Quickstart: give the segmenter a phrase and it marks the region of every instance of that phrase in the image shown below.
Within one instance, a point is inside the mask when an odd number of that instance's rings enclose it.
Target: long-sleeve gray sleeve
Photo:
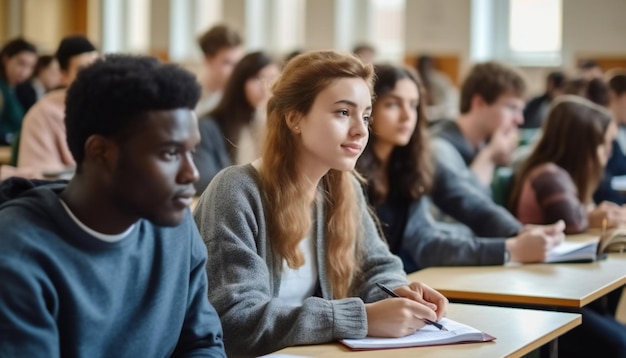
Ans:
[[[494,203],[492,199],[483,192],[470,185],[452,170],[436,161],[435,184],[430,197],[440,210],[471,228],[477,236],[488,237],[508,237],[515,236],[521,230],[522,226],[518,220],[504,208]]]

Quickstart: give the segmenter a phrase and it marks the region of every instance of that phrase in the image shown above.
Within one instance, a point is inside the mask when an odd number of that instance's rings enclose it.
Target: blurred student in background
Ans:
[[[21,104],[26,112],[40,99],[48,92],[59,87],[61,83],[61,74],[58,62],[54,56],[48,55],[43,55],[38,58],[33,75],[30,80],[24,82],[16,87],[16,93]]]
[[[609,94],[610,99],[609,108],[618,126],[617,137],[613,143],[611,155],[607,164],[602,182],[594,195],[594,201],[597,203],[608,201],[616,203],[620,205],[626,204],[626,192],[614,190],[611,186],[612,177],[626,175],[626,70],[617,70],[609,73],[609,78],[608,85],[610,89]]]
[[[523,123],[523,111],[525,102],[523,98],[526,86],[523,78],[517,69],[495,62],[488,62],[475,65],[462,84],[460,109],[461,114],[456,121],[443,121],[431,129],[434,137],[431,143],[431,150],[440,163],[459,176],[487,197],[492,198],[491,186],[495,168],[509,165],[515,150],[518,146],[518,126]]]
[[[418,73],[424,84],[425,89],[424,93],[426,108],[425,108],[428,119],[433,122],[441,120],[451,120],[458,117],[459,99],[458,90],[447,75],[436,68],[434,59],[427,55],[418,56],[416,67]]]
[[[203,87],[203,94],[196,107],[196,113],[199,117],[203,116],[216,107],[220,100],[229,78],[234,68],[244,54],[241,35],[235,30],[224,24],[214,26],[201,35],[198,39],[198,44],[204,56],[203,60],[204,70],[203,77],[201,82]]]
[[[65,118],[65,104],[67,89],[73,82],[80,70],[95,61],[98,56],[95,46],[85,37],[81,35],[72,35],[62,39],[55,54],[61,70],[61,88],[48,93],[29,110],[25,117],[19,140],[19,150],[17,154],[17,167],[37,171],[41,176],[45,171],[55,172],[74,167],[76,163],[66,143]]]
[[[16,94],[15,90],[16,86],[25,81],[31,76],[37,59],[37,51],[34,45],[20,38],[7,42],[0,50],[0,145],[4,145],[11,144],[20,130],[25,111]]]
[[[546,79],[546,88],[545,93],[540,96],[535,97],[529,100],[524,110],[524,121],[520,126],[520,128],[533,129],[540,128],[547,114],[553,99],[564,93],[564,89],[566,82],[566,78],[564,73],[560,71],[556,71],[549,73]]]
[[[541,137],[532,152],[516,175],[510,205],[510,209],[523,224],[544,224],[563,219],[566,225],[565,232],[571,234],[582,232],[590,228],[614,227],[626,222],[626,210],[615,204],[606,202],[594,206],[592,195],[599,183],[610,153],[612,144],[617,132],[616,124],[607,110],[579,96],[564,95],[558,98],[551,109],[544,125]]]
[[[374,119],[371,129],[371,138],[357,164],[357,169],[367,180],[367,191],[370,204],[374,207],[391,250],[402,258],[405,270],[411,272],[430,266],[479,265],[501,265],[509,261],[520,262],[536,262],[544,260],[548,250],[563,241],[562,223],[552,226],[524,229],[521,224],[504,209],[463,180],[454,172],[432,159],[427,140],[424,91],[417,78],[407,68],[392,66],[376,66],[375,101],[372,113]],[[439,207],[465,225],[437,223],[432,217],[425,197],[428,194]]]
[[[199,121],[199,125],[202,139],[194,154],[194,159],[200,174],[200,178],[196,184],[198,194],[202,193],[215,174],[222,169],[233,164],[243,164],[251,162],[260,156],[265,132],[265,105],[270,95],[270,84],[279,74],[279,66],[270,56],[263,52],[254,52],[245,56],[236,66],[227,84],[223,95],[217,107]]]
[[[371,45],[366,43],[362,43],[356,45],[353,49],[353,54],[359,58],[363,63],[368,64],[373,64],[376,58],[376,49]]]

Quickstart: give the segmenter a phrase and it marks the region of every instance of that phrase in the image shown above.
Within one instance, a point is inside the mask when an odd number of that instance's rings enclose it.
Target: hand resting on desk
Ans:
[[[524,263],[543,262],[547,256],[548,252],[554,247],[564,241],[565,236],[564,231],[565,227],[565,223],[561,220],[551,225],[526,225],[517,236],[506,240],[505,244],[510,256],[510,261],[515,262]]]

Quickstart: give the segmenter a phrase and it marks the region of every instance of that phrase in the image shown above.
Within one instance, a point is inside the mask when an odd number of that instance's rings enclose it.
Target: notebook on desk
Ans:
[[[381,349],[400,348],[461,343],[478,342],[485,342],[494,340],[494,337],[474,328],[447,318],[444,318],[438,322],[445,326],[448,331],[443,331],[431,325],[427,325],[411,335],[399,338],[380,338],[368,337],[361,339],[344,339],[339,342],[354,350],[368,350]]]
[[[590,240],[592,241],[578,242],[573,242],[565,241],[552,249],[548,254],[544,262],[549,263],[578,262],[591,262],[597,260],[598,246],[598,240]]]
[[[550,263],[575,262],[591,262],[606,257],[606,253],[626,252],[626,229],[619,228],[611,230],[601,236],[599,240],[593,240],[582,242],[570,242],[566,241],[555,247],[549,252],[545,262]]]

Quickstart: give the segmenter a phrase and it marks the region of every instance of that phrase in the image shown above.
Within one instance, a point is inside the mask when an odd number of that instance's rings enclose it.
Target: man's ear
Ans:
[[[113,140],[101,135],[90,135],[85,142],[84,151],[85,149],[84,161],[88,162],[97,167],[110,171],[116,166],[118,155],[118,144]]]
[[[487,102],[485,101],[483,97],[477,94],[474,94],[471,101],[471,109],[480,109],[485,107],[488,106]]]
[[[301,132],[300,124],[303,116],[297,111],[294,110],[287,113],[285,118],[287,126],[288,126],[293,133],[300,134]]]

